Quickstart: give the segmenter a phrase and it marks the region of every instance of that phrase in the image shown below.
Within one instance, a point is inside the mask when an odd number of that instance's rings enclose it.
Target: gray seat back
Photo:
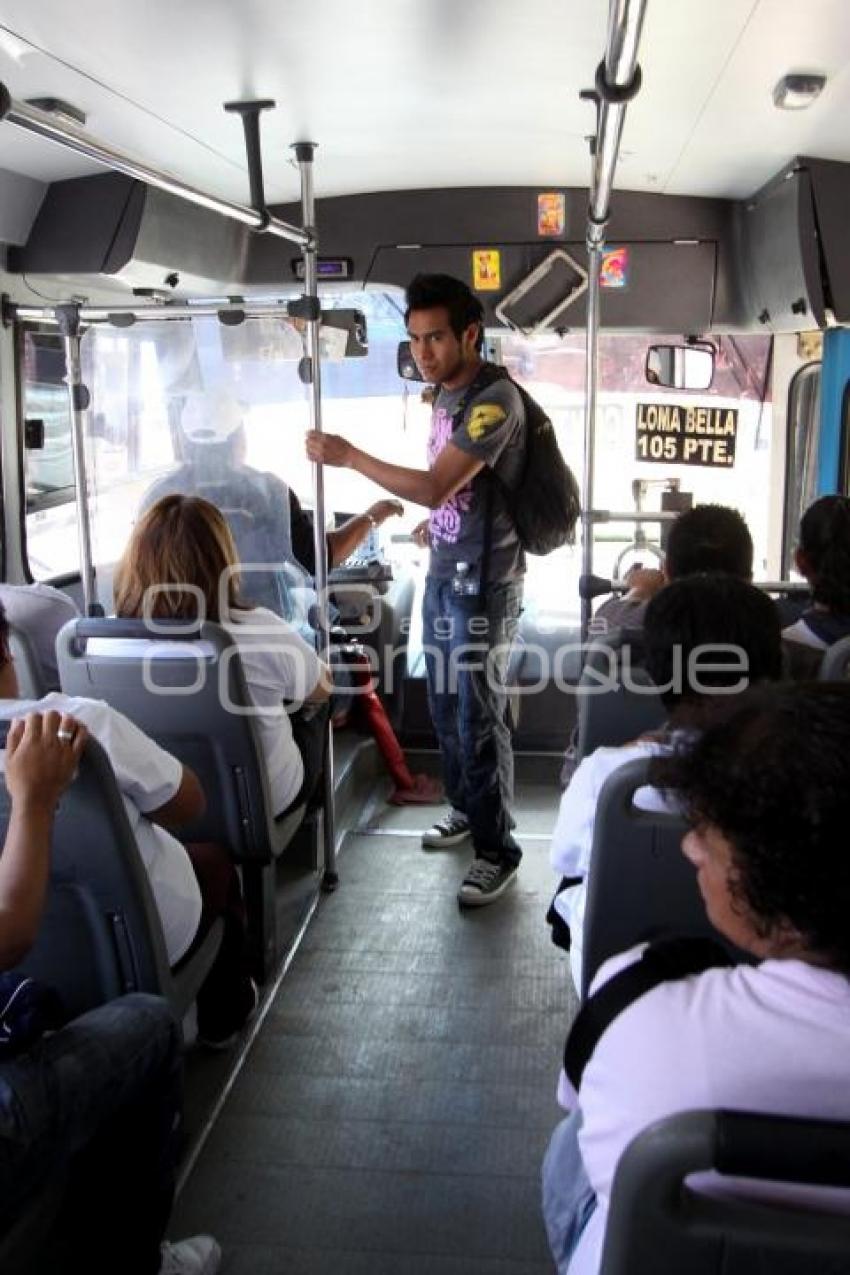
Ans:
[[[850,674],[850,636],[846,636],[831,645],[824,654],[819,668],[818,677],[820,681],[837,681],[846,680]]]
[[[180,829],[183,840],[219,842],[241,866],[247,913],[249,957],[254,977],[263,982],[278,957],[274,863],[304,821],[303,806],[275,820],[269,795],[268,780],[251,703],[237,649],[224,629],[210,621],[194,627],[156,622],[159,633],[153,633],[143,620],[90,619],[70,621],[57,636],[57,658],[62,687],[66,693],[100,698],[123,713],[153,739],[197,774],[208,802],[202,816]],[[161,649],[153,658],[150,646],[112,656],[87,650],[91,638],[153,642]]]
[[[77,775],[58,805],[51,842],[51,871],[47,905],[35,944],[19,968],[57,988],[70,1018],[132,990],[173,997],[174,990],[155,901],[110,763],[99,743],[89,739]],[[4,838],[12,804],[4,784],[0,784],[0,834]],[[3,745],[9,723],[2,723]]]
[[[32,639],[26,631],[9,622],[9,648],[14,662],[20,697],[27,699],[41,699],[50,689]]]
[[[615,1174],[599,1275],[721,1275],[833,1275],[850,1270],[850,1216],[830,1215],[784,1198],[780,1207],[734,1199],[714,1198],[696,1193],[685,1184],[689,1175],[711,1169],[730,1175],[777,1182],[850,1188],[850,1123],[808,1120],[730,1111],[696,1111],[680,1113],[649,1126],[625,1150]]]
[[[587,649],[585,661],[577,688],[576,706],[577,718],[576,749],[579,762],[600,746],[614,746],[628,742],[663,725],[667,712],[645,668],[641,667],[642,651],[639,635],[623,630],[592,642]]]
[[[180,831],[186,841],[219,841],[237,861],[269,862],[287,841],[273,817],[265,767],[239,655],[224,628],[208,621],[188,631],[186,626],[157,621],[154,634],[143,620],[77,619],[64,626],[57,638],[57,655],[62,688],[68,694],[99,698],[116,708],[198,775],[208,801],[203,815]],[[114,655],[89,652],[88,641],[94,638],[109,641],[139,640],[152,645]],[[161,649],[151,656],[154,644]]]
[[[688,827],[678,815],[642,811],[633,805],[634,792],[647,783],[650,758],[639,758],[623,765],[607,779],[601,790],[595,815],[583,934],[582,995],[586,996],[591,980],[604,960],[643,941],[671,935],[709,937],[723,944],[740,960],[744,955],[727,944],[707,919],[693,868],[681,852],[681,840]]]

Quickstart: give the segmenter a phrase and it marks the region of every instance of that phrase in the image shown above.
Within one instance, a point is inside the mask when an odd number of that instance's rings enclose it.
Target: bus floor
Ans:
[[[340,889],[321,897],[283,976],[267,988],[256,1029],[235,1075],[228,1076],[204,1141],[186,1165],[170,1231],[175,1235],[210,1230],[223,1246],[222,1275],[542,1275],[552,1271],[540,1210],[540,1163],[558,1114],[554,1093],[565,1030],[576,1008],[564,955],[552,946],[544,918],[554,882],[547,851],[557,806],[559,755],[518,757],[517,834],[525,852],[517,884],[491,907],[461,912],[455,894],[469,858],[469,843],[442,851],[422,851],[419,833],[440,813],[432,807],[388,807],[385,782],[373,778],[345,830],[339,859]],[[413,756],[415,769],[434,769],[436,756]]]

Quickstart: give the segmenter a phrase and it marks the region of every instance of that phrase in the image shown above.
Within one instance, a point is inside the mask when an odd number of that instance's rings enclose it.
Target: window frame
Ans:
[[[801,475],[799,497],[796,497],[797,465],[798,405],[802,398],[803,389],[814,379],[815,384],[805,422],[806,430],[814,436],[815,453],[813,458],[815,494],[817,478],[817,449],[820,424],[820,408],[822,364],[821,360],[810,360],[797,369],[789,384],[787,400],[785,446],[784,498],[781,556],[781,577],[788,578],[793,567],[793,552],[801,517],[808,504]],[[808,452],[809,435],[806,440]]]

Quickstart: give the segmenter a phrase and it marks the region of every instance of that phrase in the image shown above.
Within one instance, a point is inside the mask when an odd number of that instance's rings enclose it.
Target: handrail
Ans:
[[[313,242],[312,231],[296,227],[269,215],[206,193],[167,172],[156,169],[106,143],[98,141],[76,125],[62,121],[52,114],[12,98],[5,86],[0,83],[0,118],[24,130],[58,144],[118,172],[259,231],[305,247]]]
[[[588,282],[584,449],[582,492],[583,523],[582,546],[582,574],[590,576],[593,570],[592,506],[595,462],[595,437],[600,289],[599,275],[614,176],[627,103],[640,89],[641,75],[637,60],[638,47],[647,0],[610,0],[607,43],[604,59],[597,70],[594,97],[597,105],[597,129],[592,149],[593,165],[590,189],[586,240],[588,252]],[[590,600],[581,599],[582,634],[586,637],[591,617]]]

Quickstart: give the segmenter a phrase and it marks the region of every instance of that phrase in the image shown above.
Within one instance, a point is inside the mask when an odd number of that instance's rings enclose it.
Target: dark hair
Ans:
[[[671,580],[702,572],[724,572],[744,580],[752,579],[753,559],[753,543],[745,520],[737,510],[718,504],[703,504],[683,513],[671,524],[666,550],[665,568],[667,576]]]
[[[467,327],[473,323],[479,323],[479,333],[475,348],[481,350],[484,337],[484,310],[480,301],[476,298],[467,285],[460,280],[446,274],[427,274],[419,273],[413,279],[406,289],[406,308],[404,318],[407,324],[411,311],[443,307],[447,309],[451,331],[459,340]]]
[[[734,874],[729,886],[746,907],[760,933],[766,937],[777,923],[787,919],[800,933],[808,950],[824,956],[832,966],[850,975],[850,854],[846,843],[850,821],[850,685],[838,683],[783,683],[749,692],[725,715],[673,756],[653,762],[652,781],[675,792],[692,822],[714,825],[731,844]]]
[[[661,699],[667,707],[707,699],[713,691],[726,692],[741,688],[741,682],[752,683],[766,679],[777,680],[782,672],[781,627],[778,612],[769,597],[748,583],[728,574],[689,576],[669,583],[650,600],[644,619],[645,663],[651,678],[661,690]],[[691,679],[691,657],[700,647],[736,647],[739,652],[707,650],[694,665],[695,679]],[[746,657],[746,669],[742,668],[740,651]],[[679,689],[663,689],[678,682]]]
[[[799,549],[805,558],[806,573],[811,584],[813,600],[840,615],[850,615],[850,498],[837,495],[827,495],[814,502],[805,512],[800,523]]]

